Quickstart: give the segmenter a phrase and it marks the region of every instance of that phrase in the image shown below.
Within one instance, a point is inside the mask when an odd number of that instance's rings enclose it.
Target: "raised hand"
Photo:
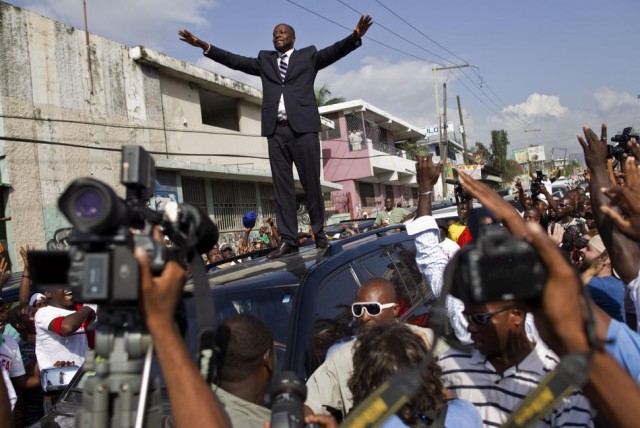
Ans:
[[[435,165],[433,164],[432,155],[421,157],[416,164],[416,168],[418,188],[420,192],[423,192],[431,190],[438,180],[442,172],[443,165],[442,160]]]
[[[588,168],[592,171],[597,168],[606,168],[607,152],[607,128],[605,124],[602,124],[600,138],[596,134],[589,126],[583,126],[584,137],[577,135],[578,140],[584,151],[585,159]]]
[[[4,257],[0,257],[0,292],[4,286],[11,276],[11,273],[8,268],[8,262]]]
[[[601,189],[610,199],[610,204],[601,206],[600,209],[601,213],[611,218],[611,219],[619,230],[630,238],[636,240],[640,240],[640,169],[636,164],[634,157],[629,157],[625,162],[625,186],[616,186]],[[622,211],[624,215],[613,208],[617,207]]]
[[[354,33],[358,38],[362,38],[370,27],[372,25],[373,21],[372,17],[369,15],[365,15],[367,16],[361,16],[359,21],[354,29]]]
[[[199,47],[206,51],[209,47],[209,44],[201,40],[194,35],[189,31],[185,29],[181,29],[178,33],[180,40],[185,42],[195,47]]]

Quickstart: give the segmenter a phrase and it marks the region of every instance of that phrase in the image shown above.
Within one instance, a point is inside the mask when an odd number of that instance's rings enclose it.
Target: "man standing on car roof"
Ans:
[[[187,30],[179,30],[181,40],[193,46],[201,48],[205,56],[228,67],[251,75],[260,76],[263,90],[262,115],[262,135],[267,137],[269,156],[273,178],[278,225],[282,240],[277,249],[267,257],[276,258],[297,251],[297,221],[296,198],[292,166],[295,165],[306,193],[312,229],[317,247],[322,248],[327,247],[328,241],[323,231],[324,219],[324,206],[320,182],[320,144],[318,134],[321,130],[321,123],[313,85],[318,71],[332,64],[361,46],[363,37],[373,22],[371,16],[362,16],[350,35],[327,48],[319,50],[312,46],[294,50],[295,30],[289,24],[279,23],[273,31],[273,45],[276,50],[260,51],[257,58],[244,57],[224,50],[199,39]]]

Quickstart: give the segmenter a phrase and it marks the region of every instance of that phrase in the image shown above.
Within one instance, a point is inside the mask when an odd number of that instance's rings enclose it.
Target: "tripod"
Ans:
[[[94,371],[95,375],[87,379],[83,389],[82,409],[76,413],[76,426],[81,428],[134,427],[137,418],[145,424],[139,423],[135,426],[156,427],[161,426],[162,414],[159,379],[155,379],[150,389],[150,398],[143,409],[144,415],[137,415],[137,407],[139,400],[146,400],[149,369],[143,374],[144,358],[151,345],[151,339],[145,328],[144,322],[137,307],[113,307],[101,305],[96,331],[95,350],[87,351],[84,369],[88,371]],[[152,357],[149,351],[147,358]]]

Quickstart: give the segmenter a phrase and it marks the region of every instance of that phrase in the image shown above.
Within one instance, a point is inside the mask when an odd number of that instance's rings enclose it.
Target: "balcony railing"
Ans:
[[[410,160],[416,161],[416,157],[412,154],[404,150],[398,149],[387,144],[380,142],[371,142],[371,148],[378,151]]]

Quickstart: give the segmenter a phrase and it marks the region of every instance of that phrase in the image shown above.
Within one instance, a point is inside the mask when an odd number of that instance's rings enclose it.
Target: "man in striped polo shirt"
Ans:
[[[478,304],[465,304],[464,316],[468,322],[467,329],[471,336],[474,348],[470,354],[452,348],[440,358],[440,364],[443,370],[444,385],[458,398],[472,402],[480,412],[486,427],[501,426],[526,395],[537,387],[540,380],[558,365],[559,360],[555,353],[541,342],[535,343],[528,338],[525,329],[526,312],[518,302],[501,301]],[[593,427],[591,411],[589,401],[579,392],[574,392],[535,426],[540,427]]]

